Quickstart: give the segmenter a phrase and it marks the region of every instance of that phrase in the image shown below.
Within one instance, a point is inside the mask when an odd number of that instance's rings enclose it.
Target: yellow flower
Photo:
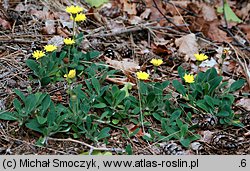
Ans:
[[[145,73],[147,72],[138,71],[140,72],[136,72],[137,78],[141,80],[148,80],[149,78],[149,74]]]
[[[151,63],[155,66],[160,66],[163,62],[163,60],[161,59],[153,59],[149,62]]]
[[[34,59],[35,57],[37,61],[38,59],[43,57],[44,55],[45,57],[45,53],[42,51],[37,50],[35,51],[34,51],[32,55],[33,55]]]
[[[202,54],[194,54],[195,57],[197,61],[203,61],[209,58],[208,57],[208,56],[204,54],[200,53]]]
[[[228,48],[224,48],[223,50],[223,54],[228,55],[232,54],[231,53],[230,49]]]
[[[71,45],[75,43],[75,41],[70,38],[66,38],[65,37],[64,42],[66,45]]]
[[[190,83],[194,83],[194,75],[188,74],[185,73],[184,77],[183,77],[185,81],[185,82]]]
[[[51,45],[48,45],[44,46],[45,51],[48,52],[52,52],[56,50],[57,48],[57,46],[53,45],[49,44]]]
[[[83,8],[79,6],[72,6],[74,5],[66,7],[66,10],[64,10],[68,13],[73,14],[77,14],[83,11]]]
[[[65,78],[70,78],[71,79],[75,78],[76,74],[76,70],[74,69],[75,70],[70,70],[69,73],[64,75]]]
[[[86,15],[82,13],[78,13],[80,14],[76,14],[76,15],[73,19],[73,16],[70,17],[71,19],[77,22],[85,21],[86,19]]]

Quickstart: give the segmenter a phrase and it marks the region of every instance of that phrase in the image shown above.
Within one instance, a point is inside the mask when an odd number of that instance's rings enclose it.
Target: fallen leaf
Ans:
[[[139,69],[140,69],[140,67],[137,63],[133,62],[130,62],[128,59],[124,58],[123,61],[113,60],[110,59],[105,57],[106,61],[106,63],[112,66],[117,69],[127,72],[131,72],[131,71],[133,72]]]
[[[214,58],[209,59],[211,60],[206,60],[202,62],[199,66],[202,67],[206,67],[211,68],[218,64],[215,60]]]
[[[219,23],[218,21],[216,22],[211,22],[207,23],[208,27],[207,33],[208,37],[212,39],[213,40],[220,42],[226,42],[224,41],[231,42],[233,39],[230,37],[228,37],[226,32],[220,29],[219,28]]]
[[[209,131],[207,130],[208,131],[203,131],[199,134],[203,137],[199,140],[206,143],[210,143],[213,136],[214,132]]]
[[[88,3],[93,7],[99,7],[104,4],[108,2],[108,0],[84,0]]]
[[[43,20],[48,19],[49,13],[48,11],[43,11],[39,10],[31,9],[29,13],[31,14],[29,15],[34,15],[35,16],[39,19]]]
[[[248,40],[250,40],[250,24],[241,24],[237,26],[245,33]]]
[[[123,3],[123,11],[126,12],[128,13],[126,14],[132,15],[136,15],[137,11],[136,10],[136,3],[132,3],[128,0],[124,0]]]
[[[136,25],[142,22],[142,19],[140,17],[136,16],[132,16],[129,21],[130,24],[132,25]]]
[[[246,6],[245,6],[239,10],[238,9],[235,13],[241,18],[243,19],[241,20],[246,20],[249,16],[250,7],[250,3],[248,2]]]
[[[151,13],[151,9],[149,8],[148,8],[139,16],[143,19],[148,19]]]
[[[204,3],[202,5],[202,14],[205,20],[208,21],[212,21],[218,18],[217,17],[217,16],[213,7],[211,6],[209,6]]]
[[[236,106],[239,106],[243,108],[248,111],[250,111],[250,99],[248,98],[242,98],[236,102]]]
[[[53,20],[46,20],[45,23],[45,27],[42,28],[42,32],[45,34],[47,34],[51,35],[56,33],[55,25],[55,21]]]
[[[194,61],[196,60],[194,56],[194,54],[198,53],[198,46],[197,41],[195,35],[196,34],[190,33],[192,34],[189,34],[175,40],[175,43],[178,48],[179,46],[178,52],[186,55],[185,59],[187,62],[190,58],[193,62]]]
[[[126,126],[131,134],[132,133],[135,131],[137,131],[135,130],[139,128],[139,131],[136,133],[136,136],[139,137],[143,136],[144,134],[142,131],[142,129],[138,127],[140,126],[138,125],[131,124]]]
[[[11,24],[7,21],[1,18],[0,19],[0,25],[5,29],[11,29]]]

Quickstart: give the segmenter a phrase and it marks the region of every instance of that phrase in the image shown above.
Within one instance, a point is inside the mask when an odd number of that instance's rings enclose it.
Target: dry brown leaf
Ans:
[[[132,3],[128,1],[130,0],[124,0],[123,3],[123,11],[128,13],[130,15],[136,15],[137,11],[136,10],[136,3]]]
[[[242,98],[236,102],[236,106],[238,106],[242,107],[248,111],[250,111],[250,99],[248,98]]]
[[[133,62],[131,62],[127,59],[124,58],[123,61],[113,60],[112,60],[108,58],[104,58],[106,59],[106,63],[112,66],[117,69],[121,70],[125,72],[133,72],[139,69],[140,69],[140,67],[137,63]]]
[[[48,19],[49,13],[48,11],[43,11],[39,10],[31,9],[29,13],[32,15],[36,16],[37,18],[43,20]]]
[[[232,38],[227,36],[227,33],[220,29],[219,28],[219,22],[211,22],[209,23],[211,24],[207,23],[209,28],[208,29],[207,33],[208,37],[212,39],[213,40],[220,42],[226,42],[224,41],[231,42],[232,40]]]
[[[250,25],[248,24],[241,24],[237,26],[245,33],[248,40],[250,40]]]
[[[250,7],[250,3],[248,1],[248,4],[246,6],[239,10],[235,10],[237,11],[235,12],[237,15],[238,16],[243,20],[247,19],[249,16]]]
[[[148,19],[151,13],[151,9],[149,8],[148,8],[139,16],[143,19]]]
[[[42,28],[42,32],[45,34],[47,34],[51,35],[56,33],[55,25],[55,21],[53,20],[46,20],[45,23],[45,27]]]
[[[212,132],[208,130],[207,131],[203,131],[199,134],[203,137],[199,140],[205,142],[206,143],[210,143],[213,136],[214,132]]]
[[[65,29],[64,29],[61,27],[57,27],[56,29],[56,33],[61,36],[65,38],[66,38],[71,35],[71,33]]]
[[[194,54],[198,53],[198,46],[197,41],[195,36],[196,35],[192,33],[190,34],[189,34],[175,40],[175,43],[178,48],[179,46],[178,52],[186,55],[185,60],[188,61],[190,59],[194,61],[195,61],[195,59]]]
[[[136,25],[142,22],[142,19],[140,17],[136,16],[132,16],[129,20],[129,23],[132,25]]]
[[[208,21],[212,21],[218,18],[217,17],[217,16],[213,7],[211,6],[209,6],[204,3],[202,3],[202,14],[205,20]]]
[[[11,24],[7,21],[1,18],[0,19],[0,25],[5,29],[11,29]]]

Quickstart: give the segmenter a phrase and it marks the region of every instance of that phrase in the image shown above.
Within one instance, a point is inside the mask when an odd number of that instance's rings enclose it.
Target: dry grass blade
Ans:
[[[248,59],[245,53],[244,54],[241,50],[234,46],[229,43],[229,44],[231,47],[235,52],[237,59],[233,59],[239,63],[243,70],[248,84],[248,85],[250,89],[250,73],[246,59]]]

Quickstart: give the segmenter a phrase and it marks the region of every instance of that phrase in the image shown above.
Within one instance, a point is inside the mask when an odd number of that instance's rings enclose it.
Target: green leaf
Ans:
[[[229,87],[229,92],[233,92],[239,89],[245,84],[245,80],[243,79],[239,79],[241,80],[238,80],[231,84],[230,89]]]
[[[181,137],[180,142],[184,147],[188,148],[191,142],[189,139],[186,139],[182,138]]]
[[[217,12],[222,13],[223,13],[223,8],[224,8],[225,13],[225,17],[227,21],[231,21],[241,23],[242,21],[233,11],[229,5],[226,0],[225,0],[223,6],[223,7],[219,7],[217,8]]]
[[[36,117],[37,121],[40,125],[44,124],[47,120],[47,117],[37,116]]]
[[[113,119],[112,122],[112,123],[116,125],[117,124],[121,121],[117,119]]]
[[[16,121],[17,119],[13,114],[13,112],[0,111],[0,119],[5,120]]]
[[[175,89],[184,96],[186,95],[186,91],[184,86],[178,81],[177,80],[173,80],[173,82],[172,83]]]
[[[180,134],[181,138],[184,138],[186,136],[188,129],[188,125],[187,124],[183,124],[180,129],[181,129]]]
[[[131,144],[128,144],[125,149],[125,150],[128,155],[132,155],[133,153],[133,152]]]
[[[31,59],[27,59],[26,61],[26,65],[32,70],[37,77],[39,77],[39,65],[36,61]]]
[[[92,80],[92,84],[97,93],[99,94],[100,90],[100,84],[98,79],[94,77],[92,77],[91,82]]]
[[[132,137],[134,136],[140,131],[140,127],[139,127],[137,128],[136,129],[136,130],[132,132],[129,136]]]
[[[20,113],[22,108],[21,102],[17,99],[16,98],[13,100],[13,104],[16,110]]]
[[[218,112],[216,116],[222,117],[226,117],[230,115],[231,114],[227,111],[220,111],[219,114]]]
[[[115,98],[115,102],[114,106],[116,106],[122,102],[122,101],[126,96],[126,92],[124,91],[120,91],[120,92]]]
[[[97,140],[99,140],[110,136],[109,132],[110,130],[110,128],[108,127],[106,127],[102,129],[97,137]]]
[[[184,71],[183,67],[179,66],[177,69],[179,77],[183,79],[183,78],[185,74],[185,69]]]
[[[43,77],[41,80],[41,85],[44,86],[48,85],[49,84],[51,80],[50,77]]]
[[[40,111],[41,116],[43,116],[45,112],[46,112],[50,105],[52,101],[51,100],[49,95],[45,95],[47,96],[43,99],[41,106],[41,113]]]
[[[162,120],[162,116],[161,115],[157,113],[153,113],[153,116],[156,120],[161,121]]]
[[[88,52],[88,53],[90,57],[90,59],[92,59],[97,57],[101,54],[100,53],[99,51],[92,51]]]
[[[172,122],[179,118],[181,114],[181,110],[177,110],[175,111],[171,114],[170,121],[171,122]]]
[[[24,95],[20,90],[16,89],[14,91],[16,95],[20,97],[23,102],[27,101],[26,100],[26,97]]]
[[[25,124],[26,127],[30,129],[38,132],[43,133],[43,131],[40,127],[40,125],[37,120],[37,119],[34,118],[34,119],[27,121],[29,122]]]
[[[105,108],[107,105],[104,103],[99,103],[92,106],[95,108]]]
[[[52,126],[55,121],[57,116],[59,115],[61,111],[59,111],[63,109],[59,107],[58,106],[58,110],[56,111],[54,103],[52,103],[54,102],[50,103],[49,111],[47,115],[48,126]]]
[[[91,5],[93,7],[99,7],[105,3],[109,2],[107,1],[109,0],[84,0]]]
[[[155,97],[156,97],[154,92],[150,92],[147,97],[146,99],[148,105],[149,104],[150,104],[154,101]]]
[[[205,105],[203,100],[198,100],[200,101],[197,101],[196,105],[202,109],[207,112],[209,112],[209,111],[206,105]]]
[[[30,94],[26,99],[25,104],[25,109],[26,113],[30,113],[36,106],[37,100],[36,96],[34,94]]]
[[[215,78],[209,81],[209,85],[211,86],[208,92],[208,94],[212,94],[213,92],[219,85],[223,79],[223,77],[221,76],[217,77],[215,77]]]
[[[209,106],[213,108],[214,108],[214,105],[213,100],[214,102],[213,98],[207,95],[206,96],[205,94],[204,99]]]

